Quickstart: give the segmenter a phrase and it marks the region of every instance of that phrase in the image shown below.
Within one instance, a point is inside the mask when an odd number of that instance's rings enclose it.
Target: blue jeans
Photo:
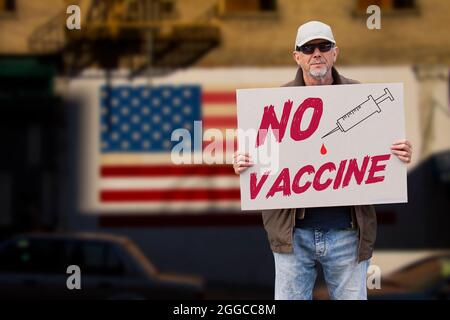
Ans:
[[[274,253],[275,267],[275,300],[312,300],[313,289],[317,274],[316,263],[320,263],[324,272],[324,276],[331,299],[338,300],[367,300],[366,277],[369,264],[368,260],[357,263],[358,236],[356,230],[343,230],[333,229],[326,231],[318,229],[306,229],[294,228],[292,253]]]

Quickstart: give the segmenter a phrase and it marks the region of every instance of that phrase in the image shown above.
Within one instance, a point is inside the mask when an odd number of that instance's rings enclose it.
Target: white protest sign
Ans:
[[[291,87],[256,89],[237,89],[238,139],[239,150],[250,154],[256,164],[240,174],[241,206],[243,210],[332,206],[407,202],[407,178],[406,165],[391,153],[390,147],[394,141],[405,138],[403,95],[403,84],[397,83]]]

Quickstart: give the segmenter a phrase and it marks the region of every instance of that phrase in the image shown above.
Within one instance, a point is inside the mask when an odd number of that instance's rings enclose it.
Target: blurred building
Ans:
[[[304,21],[313,19],[325,21],[332,26],[339,46],[344,54],[340,58],[340,63],[347,65],[409,64],[413,65],[430,64],[449,65],[449,44],[446,20],[450,7],[449,2],[438,0],[373,0],[317,1],[313,3],[305,1],[271,0],[249,0],[245,1],[231,0],[192,0],[102,1],[88,0],[80,1],[46,0],[35,2],[23,0],[3,0],[0,5],[2,29],[0,33],[1,53],[33,53],[40,50],[31,50],[29,46],[30,42],[44,42],[46,35],[44,29],[53,23],[60,26],[67,16],[66,9],[69,4],[79,3],[83,21],[88,20],[87,14],[106,6],[112,10],[121,10],[120,14],[124,17],[128,9],[128,22],[138,21],[143,23],[133,26],[140,29],[150,26],[150,21],[165,21],[159,25],[154,25],[160,35],[171,31],[168,22],[184,23],[185,28],[208,23],[220,27],[220,47],[210,51],[197,65],[204,66],[259,66],[292,65],[292,60],[288,52],[292,51],[297,27]],[[378,4],[382,10],[382,19],[381,30],[369,30],[366,26],[366,7],[371,4]],[[145,9],[154,16],[140,17],[133,16],[138,12],[145,14]],[[45,30],[49,33],[64,32],[59,27]],[[114,27],[120,29],[121,25],[117,23]],[[184,44],[178,43],[178,48]]]
[[[3,0],[0,4],[0,52],[3,56],[20,55],[29,55],[41,57],[53,57],[63,71],[77,71],[94,67],[119,68],[130,68],[136,72],[145,70],[149,67],[171,69],[190,66],[201,67],[256,67],[293,66],[291,54],[298,24],[311,19],[322,20],[331,25],[341,51],[338,64],[345,66],[411,66],[420,83],[419,90],[420,107],[418,111],[421,133],[427,140],[421,144],[419,158],[424,160],[431,152],[447,149],[448,131],[436,133],[434,127],[449,128],[443,117],[436,116],[447,109],[448,71],[450,52],[450,40],[447,35],[446,17],[450,11],[450,3],[440,0],[372,0],[323,1],[253,0],[244,1],[226,0],[209,1],[195,0],[84,1],[45,0],[36,2],[22,0]],[[81,9],[82,30],[67,30],[64,26],[68,16],[66,12],[67,6],[78,2]],[[382,10],[380,30],[369,30],[366,25],[366,7],[371,4],[378,4]]]
[[[258,215],[237,216],[231,224],[226,213],[214,218],[183,216],[152,218],[133,215],[133,222],[125,215],[101,217],[86,214],[80,207],[77,197],[79,159],[83,157],[80,123],[75,121],[79,113],[65,103],[70,82],[91,75],[102,78],[107,84],[114,80],[114,71],[126,70],[127,79],[134,77],[158,82],[159,77],[166,77],[166,82],[183,76],[176,73],[182,71],[193,77],[211,77],[211,82],[227,79],[235,87],[256,84],[279,86],[294,77],[295,67],[291,55],[298,26],[309,20],[321,20],[331,25],[340,50],[338,68],[343,74],[368,82],[405,82],[406,135],[414,143],[414,161],[409,167],[410,205],[380,206],[380,247],[400,249],[449,248],[448,232],[449,184],[448,180],[450,140],[449,83],[450,39],[447,34],[450,2],[445,0],[334,0],[302,1],[278,0],[127,0],[85,0],[75,1],[53,0],[0,0],[0,103],[5,113],[1,125],[2,134],[1,146],[7,155],[1,159],[0,184],[0,223],[5,235],[18,231],[62,228],[80,230],[89,229],[116,232],[133,237],[159,264],[204,274],[217,282],[237,279],[242,282],[271,284],[272,260]],[[65,26],[68,6],[76,3],[81,7],[81,30],[68,30]],[[366,9],[371,3],[381,6],[381,30],[368,30]],[[262,271],[254,272],[254,260],[262,261]],[[225,263],[230,266],[226,275],[219,267]],[[416,235],[412,241],[407,235],[412,233]],[[186,242],[194,244],[186,249]],[[164,250],[158,243],[165,242]]]

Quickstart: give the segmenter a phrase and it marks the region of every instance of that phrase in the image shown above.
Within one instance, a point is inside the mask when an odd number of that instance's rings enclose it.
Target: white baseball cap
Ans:
[[[295,46],[294,50],[308,42],[312,40],[319,39],[324,39],[336,44],[332,31],[330,26],[324,23],[317,21],[310,21],[298,27],[297,38],[296,36]]]

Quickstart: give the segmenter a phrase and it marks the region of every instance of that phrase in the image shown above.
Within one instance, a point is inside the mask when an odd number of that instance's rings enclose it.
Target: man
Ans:
[[[377,221],[374,207],[370,205],[356,206],[266,210],[262,212],[263,221],[274,256],[275,266],[275,299],[311,299],[316,276],[316,263],[321,264],[331,299],[342,299],[363,300],[367,299],[366,276],[376,236]],[[339,52],[330,27],[322,22],[311,21],[299,27],[296,39],[293,57],[299,67],[295,79],[284,86],[300,86],[353,84],[359,82],[341,76],[333,66],[338,56]],[[391,146],[392,153],[405,163],[411,162],[412,147],[408,140],[397,140]],[[236,152],[233,167],[237,175],[253,165],[248,154]]]

